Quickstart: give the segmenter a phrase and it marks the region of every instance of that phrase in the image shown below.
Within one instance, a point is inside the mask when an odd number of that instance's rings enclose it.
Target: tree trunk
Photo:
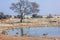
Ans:
[[[20,21],[22,24],[23,20],[22,22],[23,18],[23,13],[21,13],[21,19]],[[21,36],[23,36],[23,28],[21,28]]]
[[[23,28],[21,28],[21,36],[23,36]]]
[[[21,19],[20,21],[22,24],[23,20],[22,22],[23,18],[23,13],[21,13]]]

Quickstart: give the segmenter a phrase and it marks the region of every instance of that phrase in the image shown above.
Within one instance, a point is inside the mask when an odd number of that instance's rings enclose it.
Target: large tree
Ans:
[[[16,12],[20,14],[21,18],[20,22],[22,23],[22,22],[24,15],[26,15],[39,12],[39,5],[38,4],[34,2],[30,2],[26,0],[20,0],[20,1],[16,3],[12,3],[12,6],[9,8],[15,11],[13,12]],[[23,28],[19,28],[21,29],[21,36],[23,36]]]
[[[13,12],[16,12],[20,14],[21,15],[21,19],[20,21],[22,24],[22,22],[24,15],[26,15],[39,12],[39,5],[38,4],[34,2],[30,2],[27,0],[20,0],[20,1],[16,3],[12,3],[12,6],[9,8],[15,11]]]

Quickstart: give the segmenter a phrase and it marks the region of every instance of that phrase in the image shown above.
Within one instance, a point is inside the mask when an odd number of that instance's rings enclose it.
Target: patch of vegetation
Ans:
[[[36,14],[34,14],[33,13],[32,18],[42,18],[44,17]]]

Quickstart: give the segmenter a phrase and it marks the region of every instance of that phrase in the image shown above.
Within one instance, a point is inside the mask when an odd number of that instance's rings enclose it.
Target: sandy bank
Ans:
[[[20,37],[12,36],[0,35],[0,40],[60,40],[60,38],[45,38],[33,37]]]

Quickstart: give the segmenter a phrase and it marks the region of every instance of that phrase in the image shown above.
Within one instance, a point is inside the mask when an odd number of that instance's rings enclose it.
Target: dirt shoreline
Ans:
[[[25,37],[27,36],[21,37],[13,36],[1,35],[0,36],[0,40],[60,40],[60,38],[46,38],[34,37]]]

